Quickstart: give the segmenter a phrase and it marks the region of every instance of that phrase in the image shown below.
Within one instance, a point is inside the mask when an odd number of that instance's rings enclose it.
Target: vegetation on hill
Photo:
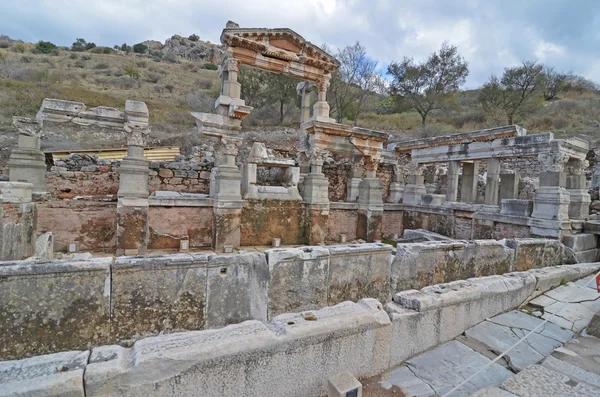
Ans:
[[[597,85],[579,76],[571,76],[535,62],[524,62],[521,66],[505,69],[503,76],[493,77],[479,90],[460,90],[468,71],[468,66],[455,47],[447,44],[421,64],[409,58],[391,64],[386,75],[378,73],[378,65],[359,42],[335,52],[342,65],[339,72],[333,75],[328,95],[333,117],[340,121],[368,128],[388,131],[397,138],[408,138],[457,132],[502,125],[512,122],[522,125],[531,132],[554,131],[559,137],[579,135],[591,140],[600,139],[600,92]],[[100,106],[123,107],[125,99],[145,100],[150,110],[154,144],[180,144],[196,131],[190,111],[212,111],[220,86],[216,62],[222,51],[217,45],[199,41],[197,34],[186,38],[175,35],[164,44],[149,41],[131,46],[126,43],[109,48],[77,38],[70,47],[59,47],[49,42],[25,43],[0,36],[0,147],[16,143],[5,137],[15,132],[10,123],[13,115],[34,117],[44,97],[50,97],[83,102],[89,107]],[[295,90],[298,81],[244,67],[240,75],[243,97],[254,110],[244,122],[246,126],[294,126],[298,124],[300,99]]]

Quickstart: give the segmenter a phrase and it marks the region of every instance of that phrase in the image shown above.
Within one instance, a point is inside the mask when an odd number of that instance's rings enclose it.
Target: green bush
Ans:
[[[114,53],[114,50],[108,47],[104,47],[100,46],[102,47],[95,47],[90,50],[91,53],[96,54],[110,54]]]
[[[109,69],[109,65],[105,63],[99,63],[95,65],[94,68],[95,69],[101,70],[102,69]]]
[[[71,53],[69,56],[69,58],[74,60],[77,59],[78,59],[78,55],[75,53]]]
[[[58,49],[55,49],[51,51],[51,55],[54,56],[59,56],[60,54],[60,53]]]
[[[85,61],[87,61],[91,59],[91,56],[89,55],[82,55],[81,59]]]
[[[49,54],[58,47],[54,44],[50,42],[43,41],[39,41],[34,49],[40,53],[45,54]]]
[[[139,53],[142,54],[147,52],[148,48],[147,46],[141,43],[140,43],[133,45],[133,50],[135,53]]]
[[[195,42],[196,40],[197,42],[200,38],[197,34],[193,34],[189,36],[188,39]]]
[[[162,77],[160,74],[154,73],[148,73],[146,79],[146,81],[153,83],[157,83],[161,78]]]
[[[179,63],[179,61],[175,55],[170,53],[164,56],[164,60],[170,63]]]
[[[204,66],[205,69],[210,70],[218,70],[218,66],[214,64],[210,63],[205,63]]]
[[[75,62],[75,67],[80,68],[85,68],[85,62],[81,61],[82,60],[77,60],[79,61]]]
[[[140,68],[146,68],[147,66],[147,61],[141,60],[143,61],[140,61],[136,62],[136,66]]]
[[[133,65],[126,65],[124,68],[124,74],[130,77],[135,79],[139,79],[140,75],[140,70]]]
[[[16,52],[23,53],[24,53],[26,48],[24,44],[20,43],[18,44],[16,44],[14,48]]]
[[[120,46],[120,50],[124,52],[129,53],[132,51],[132,47],[130,46],[125,43],[124,43]]]

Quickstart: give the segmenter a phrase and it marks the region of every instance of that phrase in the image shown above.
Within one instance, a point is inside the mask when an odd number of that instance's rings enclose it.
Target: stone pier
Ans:
[[[33,184],[33,193],[46,193],[46,184],[45,175],[46,167],[44,153],[40,150],[41,144],[41,125],[35,120],[19,117],[13,117],[13,124],[19,132],[17,148],[12,149],[8,163],[9,169],[9,180],[12,182],[25,182]]]
[[[588,192],[585,170],[589,165],[588,160],[572,160],[567,163],[568,174],[566,176],[566,188],[570,198],[568,214],[570,219],[579,220],[584,220],[588,218],[591,201],[591,197]]]
[[[381,239],[382,233],[383,203],[383,188],[381,182],[376,175],[377,165],[376,161],[369,159],[367,163],[366,177],[360,182],[358,203],[359,207],[358,216],[357,237],[368,242],[373,242]]]
[[[479,171],[479,161],[473,161],[471,162],[466,162],[462,163],[463,169],[461,185],[461,201],[467,203],[477,203],[477,191]]]
[[[149,132],[148,119],[148,110],[146,104],[142,102],[127,100],[125,106],[125,124],[124,129],[127,137],[128,153],[122,160],[119,170],[119,182],[117,216],[117,255],[135,255],[147,252],[149,235],[148,222],[149,193],[148,188],[149,162],[144,157],[144,149]]]
[[[500,176],[499,190],[498,205],[501,205],[503,199],[517,199],[518,197],[519,175],[514,173],[501,173]]]
[[[410,171],[408,184],[404,187],[403,203],[409,205],[421,205],[421,197],[426,194],[426,189],[424,184],[423,167],[421,164],[412,163]]]
[[[456,202],[458,195],[458,181],[460,170],[460,163],[457,161],[450,161],[449,164],[447,176],[447,184],[446,201],[451,202]]]
[[[498,205],[499,177],[500,177],[500,158],[488,158],[487,165],[487,172],[486,183],[485,198],[484,203],[487,205]]]

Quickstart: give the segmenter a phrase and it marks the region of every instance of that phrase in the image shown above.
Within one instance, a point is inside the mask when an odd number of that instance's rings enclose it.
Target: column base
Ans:
[[[148,206],[131,206],[126,204],[133,204],[135,199],[129,202],[128,198],[121,199],[120,197],[117,209],[117,255],[137,255],[147,253],[149,233],[148,220]]]
[[[328,193],[329,182],[325,175],[321,173],[310,173],[305,176],[303,183],[303,196],[304,201],[310,204],[329,204]]]
[[[119,189],[118,193],[119,199],[124,197],[137,198],[148,198],[149,194],[148,187],[149,161],[144,158],[125,156],[123,159],[119,168]]]
[[[325,204],[307,204],[306,209],[307,229],[306,227],[307,235],[306,240],[308,245],[319,245],[324,243],[327,235],[328,229],[329,207],[329,203]]]
[[[236,165],[221,165],[216,168],[213,168],[214,174],[214,182],[211,187],[214,187],[214,191],[211,189],[210,196],[216,201],[238,201],[242,199],[241,192],[242,174]],[[211,172],[211,182],[212,180],[212,170]]]
[[[241,221],[243,201],[223,201],[219,202],[215,202],[213,209],[214,213],[214,232],[213,247],[218,252],[224,252],[226,246],[228,247],[239,248],[241,241]]]
[[[392,182],[390,185],[390,192],[388,198],[388,202],[391,203],[401,203],[403,199],[404,187],[405,186],[401,184],[396,182]]]
[[[591,201],[591,197],[589,193],[585,190],[577,189],[566,189],[570,196],[570,201],[568,209],[568,215],[570,219],[584,220],[589,217],[589,213]]]
[[[16,148],[12,150],[8,163],[9,171],[9,180],[12,182],[24,182],[31,183],[33,186],[32,190],[36,193],[46,193],[47,191],[45,175],[46,169],[45,156],[41,151],[33,149]]]
[[[541,186],[536,191],[534,198],[534,207],[532,215],[533,218],[551,220],[565,221],[569,219],[569,212],[570,196],[566,189],[555,186]]]
[[[403,198],[403,203],[409,205],[421,205],[422,199],[421,199],[423,195],[427,194],[425,186],[423,185],[407,184],[404,189]]]

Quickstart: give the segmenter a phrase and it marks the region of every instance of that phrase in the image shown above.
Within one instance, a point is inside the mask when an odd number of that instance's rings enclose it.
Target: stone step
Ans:
[[[592,249],[584,251],[577,252],[575,253],[575,257],[578,263],[591,263],[598,262],[598,260],[600,256],[600,249],[594,248],[596,249]]]
[[[584,229],[585,233],[589,233],[593,234],[598,235],[600,234],[600,221],[596,220],[591,220],[584,223]]]

